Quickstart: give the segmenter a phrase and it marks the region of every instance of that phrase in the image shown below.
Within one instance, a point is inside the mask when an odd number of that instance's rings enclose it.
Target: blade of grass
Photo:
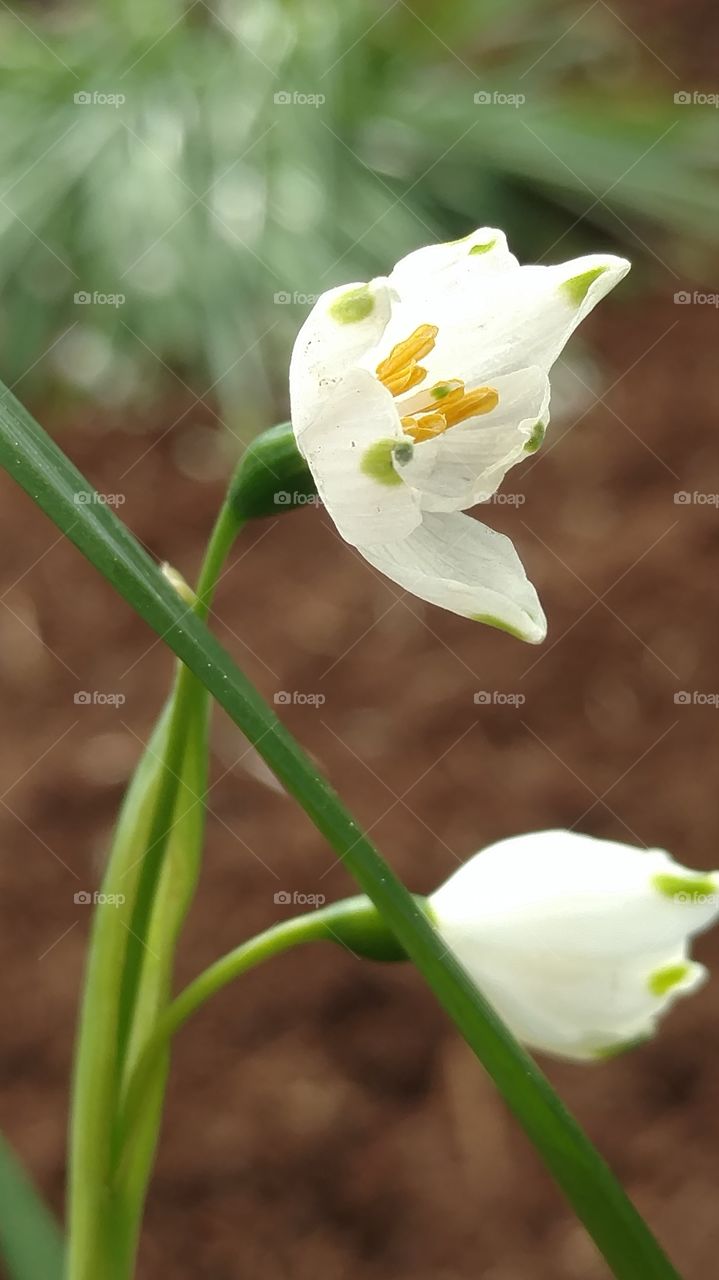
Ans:
[[[48,1208],[40,1198],[29,1177],[4,1138],[0,1135],[0,1251],[10,1280],[63,1280],[64,1250],[61,1232]]]
[[[677,1272],[607,1166],[531,1058],[520,1047],[446,947],[406,888],[400,883],[327,782],[198,617],[188,615],[183,602],[108,505],[97,502],[91,486],[7,389],[0,397],[0,462],[20,485],[195,674],[245,734],[290,793],[294,795],[369,897],[498,1087],[619,1280],[679,1280]]]

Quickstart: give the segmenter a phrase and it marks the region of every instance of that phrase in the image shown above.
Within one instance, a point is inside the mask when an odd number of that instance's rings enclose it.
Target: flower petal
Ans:
[[[522,1042],[538,1050],[578,1062],[607,1058],[655,1034],[658,1022],[678,998],[694,991],[705,982],[707,973],[702,965],[687,960],[682,953],[662,957],[655,972],[681,975],[666,992],[659,996],[652,991],[646,967],[619,966],[586,968],[562,962],[547,963],[544,957],[517,958],[510,964],[490,951],[474,962],[463,952],[462,943],[455,941],[443,930],[443,936],[510,1029]]]
[[[421,504],[425,511],[449,511],[466,509],[493,496],[511,466],[527,457],[527,447],[538,428],[545,429],[549,418],[550,383],[545,372],[536,367],[494,379],[492,385],[499,395],[497,407],[485,415],[473,418],[450,428],[441,435],[416,446],[410,459],[399,468],[406,482],[421,491]],[[441,400],[436,407],[441,410]]]
[[[411,448],[402,430],[392,395],[365,370],[353,369],[314,402],[312,416],[308,415],[297,443],[311,470],[318,492],[342,537],[353,544],[405,538],[421,522],[418,497],[403,481],[394,463],[394,452],[398,445]]]
[[[374,567],[410,592],[435,605],[506,631],[531,643],[540,643],[546,635],[546,621],[534,587],[529,582],[511,540],[463,514],[439,514],[425,513],[420,526],[400,542],[357,546],[361,553]]]
[[[557,266],[528,266],[486,274],[476,283],[466,271],[454,281],[454,287],[420,296],[415,290],[403,296],[393,273],[389,280],[399,291],[399,301],[392,305],[392,316],[379,344],[382,355],[421,323],[430,323],[438,327],[434,349],[422,363],[428,370],[427,384],[457,378],[476,386],[489,382],[501,375],[537,364],[547,373],[577,326],[601,299],[625,276],[631,264],[613,255],[588,255]]]
[[[293,428],[298,439],[314,418],[317,399],[327,395],[339,378],[362,361],[368,351],[378,345],[391,315],[391,297],[387,282],[383,277],[366,283],[352,284],[332,289],[321,295],[301,328],[294,345],[290,365],[290,397]]]
[[[423,247],[407,255],[396,264],[389,278],[390,287],[398,293],[404,303],[419,306],[440,295],[461,291],[465,294],[469,291],[474,292],[484,277],[491,274],[503,274],[518,269],[519,264],[508,248],[505,234],[499,228],[481,227],[462,239]]]
[[[683,868],[663,850],[646,850],[573,832],[558,830],[531,833],[498,842],[476,855],[460,868],[432,897],[440,912],[482,937],[482,946],[507,947],[511,953],[546,950],[549,938],[552,951],[574,957],[592,956],[598,960],[626,958],[645,952],[654,955],[681,945],[686,938],[709,927],[719,915],[719,872],[706,875]]]

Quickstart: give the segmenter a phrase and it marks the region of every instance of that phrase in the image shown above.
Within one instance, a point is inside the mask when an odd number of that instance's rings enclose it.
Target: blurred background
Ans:
[[[411,248],[497,223],[522,259],[551,263],[604,248],[632,258],[633,275],[577,335],[555,370],[553,424],[546,443],[483,517],[512,536],[549,615],[549,640],[536,650],[405,597],[341,543],[321,508],[286,514],[250,528],[219,591],[213,624],[231,651],[286,718],[413,890],[430,890],[476,847],[518,831],[559,825],[668,850],[692,867],[718,863],[717,368],[717,8],[707,0],[409,3],[107,0],[106,5],[2,4],[0,17],[0,371],[155,556],[193,576],[230,467],[256,431],[287,416],[287,365],[296,329],[324,288],[382,273]],[[278,961],[217,998],[178,1039],[166,1122],[141,1253],[139,1280],[230,1280],[259,1273],[271,1280],[600,1280],[607,1272],[471,1057],[412,973],[319,950]],[[60,1210],[71,1049],[89,911],[74,895],[97,888],[117,804],[169,684],[170,656],[7,478],[1,486],[0,971],[3,983],[0,1125]],[[716,1275],[718,979],[671,1015],[658,1040],[629,1056],[591,1069],[546,1063],[552,1080],[607,1156],[687,1278]],[[180,952],[178,982],[284,912],[283,894],[340,897],[351,889],[341,868],[224,716],[216,716],[205,872]],[[699,940],[698,958],[719,965],[719,936]]]

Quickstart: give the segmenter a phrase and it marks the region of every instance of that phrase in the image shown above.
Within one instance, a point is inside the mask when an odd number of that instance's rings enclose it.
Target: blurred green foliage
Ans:
[[[227,0],[212,6],[201,0],[108,0],[97,8],[0,8],[0,373],[25,396],[61,384],[107,404],[139,404],[172,383],[171,369],[201,395],[210,387],[227,418],[249,435],[282,407],[291,340],[314,295],[335,284],[381,273],[401,254],[427,241],[461,235],[482,222],[502,224],[521,256],[558,260],[586,247],[616,247],[655,270],[666,288],[700,268],[716,233],[716,111],[674,103],[679,77],[604,3],[587,10],[522,0],[371,4],[364,0]],[[496,93],[525,96],[519,105],[474,99]],[[75,300],[94,293],[125,297],[121,303]]]

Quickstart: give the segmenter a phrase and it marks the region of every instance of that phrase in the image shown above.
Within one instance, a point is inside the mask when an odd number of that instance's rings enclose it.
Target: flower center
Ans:
[[[402,429],[417,443],[433,438],[468,418],[489,412],[495,408],[499,400],[497,391],[490,387],[483,387],[467,392],[461,379],[443,383],[437,383],[426,391],[426,401],[418,405],[412,414],[401,418]],[[437,325],[422,324],[408,337],[394,346],[387,357],[376,366],[376,376],[395,398],[412,389],[426,378],[427,370],[418,362],[433,350],[438,332]],[[441,401],[441,409],[436,408]]]

